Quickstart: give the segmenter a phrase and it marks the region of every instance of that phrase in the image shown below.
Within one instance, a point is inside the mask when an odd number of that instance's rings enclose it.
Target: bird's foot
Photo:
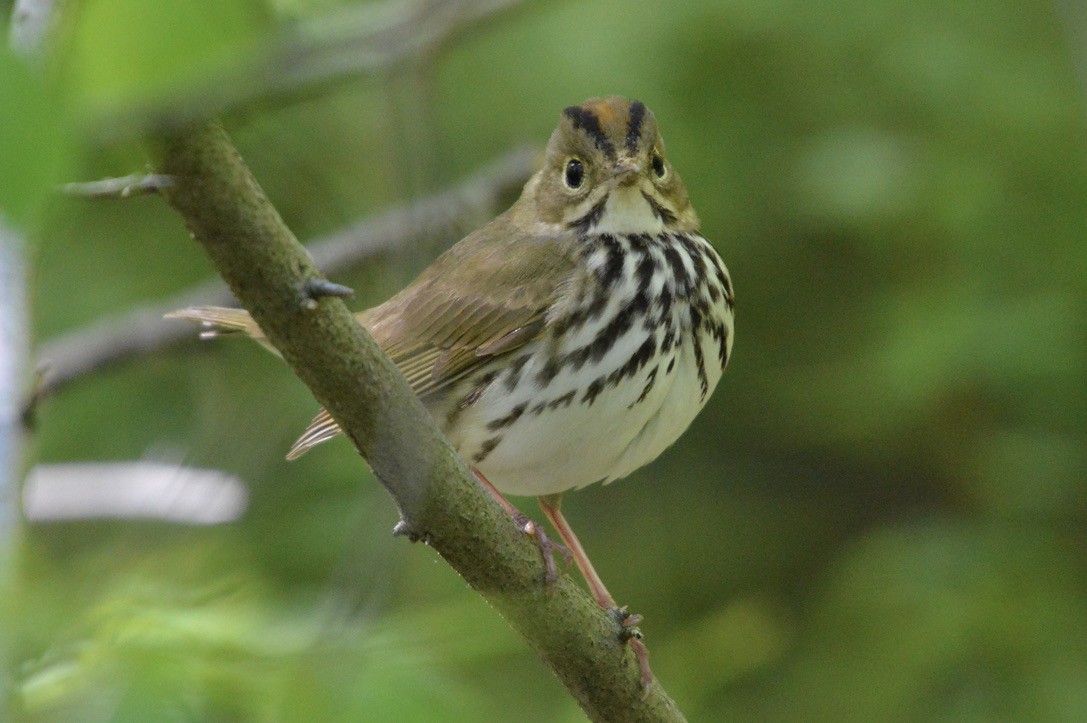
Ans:
[[[473,469],[474,474],[481,483],[510,516],[518,528],[526,534],[535,538],[538,544],[545,567],[544,582],[549,585],[557,581],[557,572],[553,554],[556,550],[568,561],[573,558],[573,553],[566,547],[551,540],[542,527],[522,512],[505,498],[478,469]]]
[[[542,527],[522,512],[517,511],[513,516],[514,522],[521,531],[536,539],[545,565],[545,583],[552,584],[557,580],[557,572],[554,557],[554,552],[560,553],[568,564],[573,556],[571,551],[563,545],[550,539]]]
[[[623,629],[621,636],[625,639],[635,638],[640,639],[643,637],[637,626],[643,621],[643,616],[636,613],[629,613],[627,606],[621,607],[609,607],[608,612],[614,617],[616,621]]]
[[[608,611],[620,626],[619,636],[621,641],[629,643],[639,665],[641,686],[647,691],[652,683],[653,676],[648,659],[648,651],[643,641],[643,634],[638,626],[643,619],[642,615],[635,613],[629,613],[627,607],[608,607]]]

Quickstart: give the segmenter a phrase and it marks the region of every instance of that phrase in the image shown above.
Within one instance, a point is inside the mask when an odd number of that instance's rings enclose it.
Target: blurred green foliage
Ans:
[[[333,230],[367,212],[444,185],[517,142],[544,143],[562,107],[593,95],[628,94],[653,107],[709,237],[729,264],[738,292],[737,344],[732,365],[707,409],[673,450],[623,483],[570,496],[566,511],[615,595],[643,615],[655,671],[694,720],[1081,720],[1087,717],[1087,307],[1087,97],[1087,17],[1071,3],[905,0],[623,2],[541,2],[463,38],[448,52],[389,75],[229,118],[232,133],[273,201],[302,239]],[[167,352],[78,383],[42,406],[32,445],[40,461],[164,458],[231,471],[247,481],[252,504],[242,521],[212,528],[140,523],[41,524],[27,529],[20,586],[5,608],[17,680],[12,705],[21,720],[579,720],[580,712],[508,628],[429,551],[388,537],[396,510],[345,443],[334,443],[288,466],[281,455],[313,411],[313,401],[277,360],[254,346],[222,342]],[[211,272],[175,217],[155,199],[94,204],[44,196],[55,179],[129,174],[145,164],[136,140],[103,144],[96,119],[195,89],[245,59],[251,47],[283,22],[336,9],[338,2],[165,2],[77,1],[59,39],[57,66],[36,76],[0,53],[0,202],[5,212],[36,221],[36,330],[40,340],[205,279]],[[386,262],[347,275],[360,307],[381,301],[437,253],[424,242]]]

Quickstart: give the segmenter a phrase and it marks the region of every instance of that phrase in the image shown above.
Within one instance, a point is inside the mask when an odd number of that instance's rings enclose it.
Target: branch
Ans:
[[[564,573],[552,585],[544,585],[538,547],[520,531],[465,467],[398,371],[338,298],[321,298],[312,310],[299,290],[320,272],[271,206],[221,127],[210,123],[162,138],[159,171],[177,177],[177,184],[162,195],[178,211],[215,266],[293,370],[338,423],[399,506],[404,525],[429,544],[518,630],[594,720],[682,720],[682,715],[655,680],[647,691],[641,688],[638,665],[630,648],[621,641],[621,626]]]
[[[172,183],[171,177],[155,174],[134,174],[117,178],[109,178],[96,181],[66,183],[61,188],[62,192],[75,197],[89,199],[126,199],[131,197],[156,194]]]
[[[338,273],[362,261],[407,245],[419,239],[440,239],[453,231],[478,224],[481,219],[493,216],[502,199],[521,187],[532,172],[537,153],[534,149],[522,148],[506,154],[452,188],[413,203],[397,207],[359,222],[329,236],[314,241],[307,247],[316,264],[327,274]],[[43,374],[37,395],[50,394],[85,375],[93,373],[138,356],[155,352],[194,338],[191,328],[162,319],[165,312],[196,305],[230,305],[234,300],[223,282],[216,280],[186,290],[158,304],[137,307],[46,341],[39,350]]]
[[[526,4],[527,0],[414,0],[409,2],[402,0],[381,18],[370,5],[356,6],[331,15],[307,21],[278,47],[274,48],[262,65],[263,84],[254,90],[261,95],[288,94],[303,89],[309,90],[362,75],[387,70],[411,58],[432,54],[453,42],[465,31],[504,12]],[[244,105],[247,101],[236,96],[232,100],[233,105]]]
[[[530,0],[400,0],[377,5],[360,4],[318,17],[298,21],[255,53],[255,61],[204,84],[197,91],[181,95],[177,101],[141,108],[111,117],[100,124],[99,133],[107,139],[134,134],[146,129],[158,130],[240,110],[251,112],[256,105],[276,105],[325,92],[332,86],[360,77],[388,71],[418,57],[432,57],[468,30],[526,4]]]

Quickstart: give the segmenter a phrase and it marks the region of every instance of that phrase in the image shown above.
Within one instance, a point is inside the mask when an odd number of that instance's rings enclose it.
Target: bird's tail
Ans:
[[[175,311],[165,314],[165,318],[172,318],[185,319],[201,322],[204,328],[201,334],[201,338],[212,338],[222,335],[232,334],[241,332],[259,340],[264,340],[264,335],[260,328],[246,310],[213,306],[196,306]]]

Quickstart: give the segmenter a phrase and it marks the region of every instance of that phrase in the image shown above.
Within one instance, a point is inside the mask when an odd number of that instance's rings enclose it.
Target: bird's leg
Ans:
[[[538,497],[538,501],[542,510],[572,554],[595,599],[601,607],[613,614],[623,629],[622,635],[630,644],[635,653],[640,668],[642,686],[648,688],[654,678],[648,662],[648,652],[641,638],[641,633],[636,627],[643,618],[637,614],[628,614],[625,607],[619,608],[594,568],[579,540],[561,512],[561,494]]]
[[[568,561],[571,557],[571,551],[550,539],[543,528],[518,509],[501,494],[479,470],[473,468],[472,471],[481,483],[510,516],[521,531],[537,540],[546,570],[545,581],[552,584],[557,578],[557,574],[553,554],[557,550]]]

